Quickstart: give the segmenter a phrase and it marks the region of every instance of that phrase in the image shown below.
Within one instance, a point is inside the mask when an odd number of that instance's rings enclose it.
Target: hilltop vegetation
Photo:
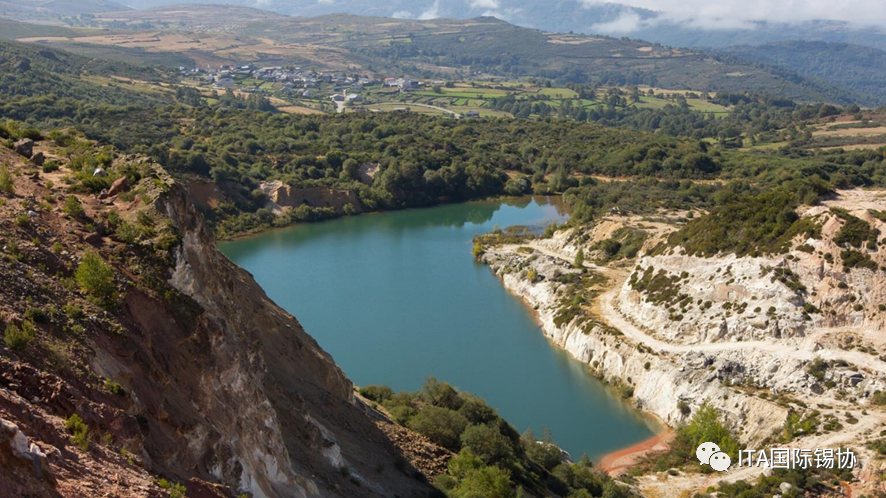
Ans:
[[[155,53],[169,53],[199,61],[236,63],[253,62],[263,66],[291,64],[349,71],[356,69],[376,73],[430,77],[465,78],[476,73],[510,77],[536,76],[553,79],[560,83],[595,83],[611,85],[647,85],[668,88],[686,88],[699,91],[744,90],[765,92],[804,101],[830,101],[847,104],[860,99],[849,89],[804,77],[790,70],[750,62],[732,56],[677,49],[640,41],[599,36],[549,33],[512,25],[494,18],[414,20],[338,15],[329,15],[313,18],[292,18],[261,11],[192,5],[163,10],[115,12],[78,19],[80,25],[121,30],[129,42]],[[107,54],[108,47],[118,45],[122,39],[117,34],[50,41],[60,47],[74,43],[81,53]],[[125,49],[133,60],[143,60],[147,50]],[[235,21],[242,28],[231,34],[224,27]]]
[[[173,85],[148,87],[115,79],[121,73],[162,80],[164,73],[125,64],[91,61],[58,51],[14,44],[1,44],[5,87],[1,115],[37,125],[73,129],[52,139],[65,148],[74,173],[83,176],[84,164],[101,164],[101,159],[77,148],[84,138],[111,145],[107,154],[147,153],[182,179],[213,183],[219,199],[203,209],[219,235],[227,236],[258,229],[364,211],[395,209],[491,196],[566,192],[577,221],[588,221],[615,206],[628,212],[648,213],[655,207],[681,207],[706,210],[722,207],[722,212],[756,224],[749,211],[734,204],[744,202],[753,209],[756,195],[793,181],[793,199],[772,216],[803,203],[815,203],[832,188],[856,185],[882,185],[885,180],[883,157],[875,151],[807,151],[808,123],[840,110],[830,105],[801,105],[756,94],[720,92],[713,100],[732,109],[727,117],[716,120],[678,105],[657,109],[620,107],[613,103],[637,97],[615,93],[594,97],[608,100],[600,122],[658,132],[653,134],[580,122],[560,107],[561,119],[507,119],[457,120],[406,113],[326,115],[294,115],[278,113],[266,98],[256,95],[245,97],[226,92],[209,101],[195,89]],[[295,188],[331,188],[352,193],[348,205],[338,208],[307,204],[276,214],[267,207],[268,195],[262,185],[275,179]],[[703,250],[753,250],[697,220],[692,227],[717,241]],[[744,142],[761,143],[789,139],[779,150],[747,149]],[[570,86],[577,100],[595,91],[591,86]],[[81,176],[76,178],[98,193],[102,185]],[[636,183],[600,182],[596,177],[629,179]],[[683,235],[701,244],[691,230]],[[376,172],[371,179],[364,174],[368,167]],[[701,184],[689,180],[724,181]],[[767,232],[766,240],[779,238]]]
[[[749,45],[730,47],[722,51],[747,59],[755,60],[788,68],[804,76],[839,85],[865,96],[857,104],[878,105],[886,105],[886,95],[884,95],[882,82],[886,74],[886,52],[873,48],[843,43],[810,42],[800,41],[786,41],[761,45]]]

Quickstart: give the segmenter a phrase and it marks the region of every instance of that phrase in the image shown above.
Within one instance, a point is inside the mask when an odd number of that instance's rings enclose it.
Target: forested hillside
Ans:
[[[115,83],[114,75],[136,73],[143,77],[163,78],[162,73],[120,64],[86,60],[62,52],[4,43],[2,54],[4,100],[0,110],[2,117],[50,128],[73,128],[59,137],[67,159],[77,164],[82,174],[69,180],[97,193],[110,183],[88,177],[88,170],[122,153],[147,153],[180,178],[213,183],[218,199],[203,208],[221,236],[292,222],[314,220],[353,212],[403,208],[506,194],[563,192],[583,185],[596,195],[569,197],[586,199],[575,206],[578,220],[613,205],[641,207],[637,194],[613,184],[599,184],[593,177],[662,179],[656,199],[649,199],[648,205],[690,201],[706,207],[727,202],[731,197],[705,186],[700,194],[680,197],[672,193],[700,188],[687,180],[733,179],[741,183],[723,185],[732,191],[753,193],[788,180],[809,177],[824,184],[819,193],[831,187],[883,183],[882,158],[876,151],[813,152],[790,148],[773,152],[733,150],[731,140],[744,133],[762,137],[796,121],[822,115],[826,109],[735,94],[721,94],[724,103],[736,107],[735,118],[701,122],[702,128],[677,127],[674,132],[698,138],[603,127],[592,123],[565,120],[501,119],[462,121],[404,113],[332,116],[276,114],[261,96],[240,97],[224,93],[211,105],[193,89],[170,86],[162,92],[146,92],[143,87]],[[307,205],[282,214],[267,209],[268,193],[262,186],[273,179],[296,188],[330,188],[350,192],[350,207],[335,209],[321,205]],[[626,114],[621,125],[658,131],[641,117],[690,123],[700,114],[674,108],[653,114]],[[85,138],[111,146],[101,154],[84,151],[78,144]],[[20,125],[8,125],[2,137],[14,140]],[[720,146],[700,136],[719,137]]]
[[[867,102],[873,105],[886,105],[883,82],[886,77],[886,52],[873,48],[843,43],[787,41],[760,45],[745,45],[726,48],[722,51],[750,60],[755,60],[788,68],[802,75],[845,87],[868,97]]]
[[[28,40],[70,49],[89,56],[120,59],[124,56],[154,64],[161,63],[174,67],[254,63],[260,66],[293,65],[331,70],[366,71],[378,76],[399,75],[435,78],[468,78],[478,74],[512,78],[535,76],[565,82],[613,85],[641,85],[701,91],[757,91],[802,101],[864,104],[864,96],[844,87],[804,77],[793,71],[725,55],[668,47],[644,41],[610,37],[546,32],[513,25],[492,17],[423,20],[357,16],[339,14],[316,17],[288,17],[262,10],[206,5],[189,5],[140,11],[125,11],[78,17],[73,24],[82,32],[77,36],[47,38],[55,28]],[[18,25],[16,32],[26,32]]]

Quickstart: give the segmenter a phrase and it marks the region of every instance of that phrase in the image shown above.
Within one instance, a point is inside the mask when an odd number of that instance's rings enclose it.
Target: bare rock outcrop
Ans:
[[[15,142],[14,147],[15,152],[22,156],[30,159],[33,155],[34,141],[29,138],[25,138]]]
[[[345,212],[346,206],[351,205],[347,210],[359,211],[362,206],[356,191],[348,189],[337,189],[322,187],[316,187],[296,188],[279,181],[273,181],[262,183],[261,188],[268,196],[270,207],[275,211],[280,212],[297,208],[303,205],[316,208],[332,208],[338,213]]]

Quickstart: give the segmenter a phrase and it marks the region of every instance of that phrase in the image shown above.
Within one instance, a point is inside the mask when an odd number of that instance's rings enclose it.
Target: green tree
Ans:
[[[91,297],[102,301],[106,301],[111,299],[115,292],[114,277],[114,271],[112,267],[103,261],[101,257],[95,252],[87,252],[84,256],[75,273],[75,279],[80,288]]]
[[[515,492],[510,483],[510,471],[494,466],[487,466],[468,473],[464,479],[455,490],[454,496],[458,498],[515,498]]]
[[[506,461],[512,457],[513,453],[510,444],[510,440],[501,434],[499,430],[484,424],[470,426],[462,433],[461,438],[462,447],[466,448],[483,460],[485,463],[490,464]]]
[[[737,458],[739,446],[731,432],[722,422],[716,409],[707,399],[697,410],[689,424],[680,429],[680,434],[688,440],[692,449],[704,442],[712,442],[718,445],[720,449],[734,459]]]
[[[460,447],[460,437],[468,424],[467,419],[456,411],[432,405],[426,405],[413,417],[407,423],[408,427],[426,436],[434,442],[456,452]]]
[[[549,470],[553,469],[562,463],[562,454],[559,447],[552,443],[552,433],[546,428],[543,429],[543,435],[542,440],[538,440],[531,428],[525,431],[521,437],[521,441],[527,456],[540,465]]]
[[[577,268],[582,268],[584,264],[584,260],[585,258],[583,249],[579,249],[575,257],[574,262],[574,266]]]
[[[436,406],[447,408],[453,410],[458,410],[461,406],[463,401],[457,390],[451,385],[445,382],[441,382],[429,375],[423,384],[423,395],[427,401]]]

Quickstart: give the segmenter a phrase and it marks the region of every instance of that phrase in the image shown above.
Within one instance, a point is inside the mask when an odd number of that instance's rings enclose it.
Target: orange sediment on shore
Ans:
[[[636,464],[644,456],[650,453],[667,450],[675,435],[673,431],[669,429],[651,438],[629,447],[606,455],[602,459],[599,465],[602,470],[610,474],[627,469]]]

